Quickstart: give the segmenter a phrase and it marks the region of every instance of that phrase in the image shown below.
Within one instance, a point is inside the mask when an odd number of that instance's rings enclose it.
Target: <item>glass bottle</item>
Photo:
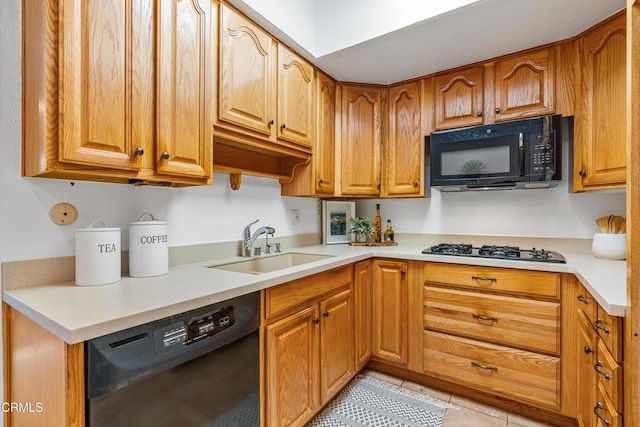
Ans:
[[[380,204],[376,204],[376,210],[374,234],[375,242],[379,242],[378,243],[382,241],[381,236],[382,238],[381,227],[381,226]]]
[[[384,232],[384,241],[387,242],[393,242],[394,240],[394,231],[392,227],[391,221],[389,218],[387,221],[387,226]]]

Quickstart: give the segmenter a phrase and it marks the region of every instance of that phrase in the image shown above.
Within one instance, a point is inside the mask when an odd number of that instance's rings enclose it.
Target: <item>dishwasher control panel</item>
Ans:
[[[228,306],[195,317],[185,318],[181,322],[177,322],[163,328],[154,330],[154,345],[156,354],[159,354],[179,349],[187,345],[193,344],[207,338],[215,335],[232,327],[235,323],[235,316],[233,306]]]

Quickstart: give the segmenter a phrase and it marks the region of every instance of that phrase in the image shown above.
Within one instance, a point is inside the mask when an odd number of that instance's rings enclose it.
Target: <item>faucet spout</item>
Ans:
[[[250,229],[251,225],[256,223],[260,220],[257,220],[246,226],[243,233],[242,250],[242,257],[250,257],[252,248],[256,240],[263,234],[269,235],[273,236],[276,231],[274,227],[264,226],[257,229],[252,235]]]

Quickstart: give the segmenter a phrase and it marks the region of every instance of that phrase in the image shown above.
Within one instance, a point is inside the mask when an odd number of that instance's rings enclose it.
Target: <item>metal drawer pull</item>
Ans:
[[[582,294],[581,294],[577,296],[577,299],[582,302],[586,304],[590,304],[590,300],[587,298]]]
[[[602,318],[597,318],[597,319],[594,323],[594,325],[596,328],[601,330],[608,334],[610,333],[610,329],[605,327],[600,326],[601,323],[604,323],[604,319]]]
[[[610,423],[610,421],[606,418],[602,417],[598,412],[598,409],[604,409],[604,407],[602,403],[601,402],[597,402],[597,404],[593,409],[593,411],[597,418],[599,418],[605,425],[609,425]]]
[[[485,316],[477,314],[472,314],[473,318],[482,320],[493,321],[498,321],[498,319],[497,317],[493,317]]]
[[[602,362],[601,361],[597,361],[597,362],[594,366],[594,370],[599,374],[605,377],[605,379],[609,380],[611,377],[611,375],[602,371],[597,368],[599,368],[604,366]]]
[[[497,367],[493,366],[488,366],[482,365],[474,361],[472,361],[471,364],[474,368],[475,367],[487,370],[492,370],[497,371],[498,369]]]
[[[473,280],[488,281],[493,281],[497,282],[497,278],[491,277],[472,276],[471,276]]]
[[[595,351],[588,346],[584,346],[584,350],[585,354],[589,354],[594,352]]]

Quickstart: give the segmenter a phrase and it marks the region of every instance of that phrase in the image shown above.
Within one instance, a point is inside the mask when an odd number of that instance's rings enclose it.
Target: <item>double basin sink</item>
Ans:
[[[265,256],[252,258],[245,260],[210,266],[208,268],[251,274],[260,274],[272,272],[309,263],[322,260],[333,257],[333,255],[291,252],[277,255]]]

